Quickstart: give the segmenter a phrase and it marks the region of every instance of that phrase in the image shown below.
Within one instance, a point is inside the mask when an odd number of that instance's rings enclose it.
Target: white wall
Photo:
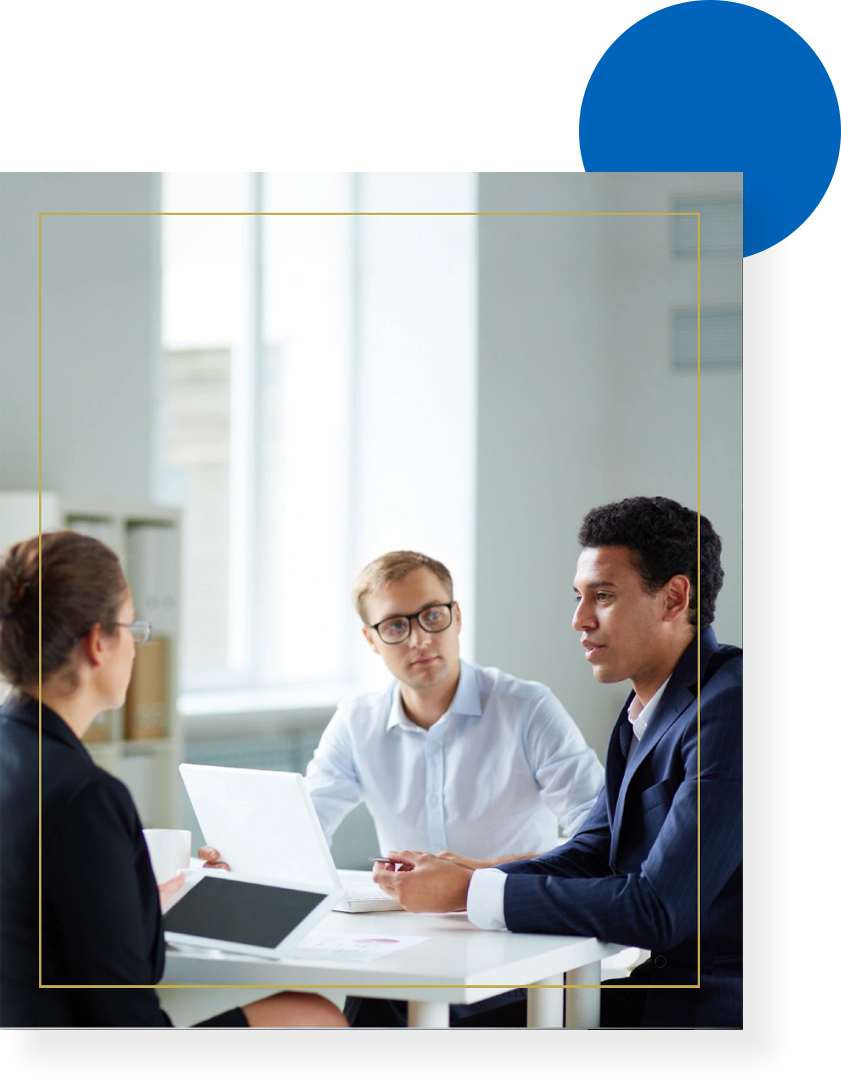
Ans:
[[[150,498],[152,361],[157,345],[158,226],[156,217],[60,217],[42,218],[42,487],[73,495],[145,500]],[[157,210],[157,178],[155,174],[47,174],[9,173],[0,175],[0,487],[7,489],[38,489],[38,271],[39,213],[80,211],[145,212]]]
[[[573,609],[571,584],[578,551],[576,536],[583,514],[595,505],[634,494],[663,494],[696,506],[696,374],[671,367],[668,352],[669,305],[695,303],[695,262],[678,264],[670,254],[667,219],[655,217],[483,217],[479,219],[478,422],[477,447],[477,659],[547,683],[561,697],[600,756],[628,686],[596,685],[570,624]],[[741,643],[741,367],[702,372],[701,505],[724,540],[725,588],[720,597],[715,626],[719,639]],[[741,192],[741,175],[694,175],[482,174],[479,181],[479,211],[668,211],[673,193]],[[701,304],[741,300],[741,259],[728,262],[701,261]]]

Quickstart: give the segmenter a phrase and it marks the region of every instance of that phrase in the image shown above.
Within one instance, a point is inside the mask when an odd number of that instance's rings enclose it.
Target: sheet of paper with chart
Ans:
[[[373,936],[333,933],[310,933],[285,957],[292,960],[311,960],[337,962],[373,962],[397,951],[411,947],[428,939],[421,936]]]

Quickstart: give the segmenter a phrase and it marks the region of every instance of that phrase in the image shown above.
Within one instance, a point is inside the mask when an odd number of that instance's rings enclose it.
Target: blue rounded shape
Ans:
[[[841,6],[824,0],[796,4],[750,0],[691,0],[653,12],[623,32],[577,79],[575,164],[580,172],[744,172],[744,257],[779,243],[792,232],[840,232],[841,215],[838,197],[839,134],[837,61],[833,58],[841,22]]]

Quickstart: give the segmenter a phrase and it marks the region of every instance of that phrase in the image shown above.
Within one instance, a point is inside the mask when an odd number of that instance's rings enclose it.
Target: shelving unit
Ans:
[[[154,639],[166,638],[167,676],[162,720],[164,736],[126,738],[126,708],[115,710],[99,717],[84,741],[95,762],[124,781],[132,793],[144,827],[177,827],[180,814],[178,765],[183,758],[183,738],[177,706],[179,614],[177,599],[181,552],[181,510],[168,507],[94,499],[82,499],[46,492],[41,495],[42,532],[66,528],[92,535],[104,541],[118,554],[133,595],[138,618],[152,622]],[[148,609],[155,604],[133,576],[130,554],[136,530],[150,527],[172,530],[164,534],[168,565],[158,567],[168,581],[172,599],[165,611]],[[38,533],[38,492],[0,492],[0,550]],[[164,615],[165,635],[156,630],[156,616]],[[0,698],[6,693],[0,686]]]

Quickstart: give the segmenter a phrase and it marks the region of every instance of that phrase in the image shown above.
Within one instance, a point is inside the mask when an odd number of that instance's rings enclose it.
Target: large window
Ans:
[[[163,374],[158,471],[161,497],[185,507],[181,682],[188,695],[233,691],[247,708],[282,690],[285,699],[311,700],[320,687],[325,703],[345,687],[382,676],[381,664],[370,663],[349,598],[352,576],[368,559],[397,546],[425,550],[451,565],[463,605],[472,596],[475,367],[475,218],[401,215],[434,195],[434,210],[474,210],[476,184],[469,174],[427,178],[363,174],[164,174],[162,181],[162,248]],[[402,211],[396,216],[356,216],[381,207]],[[462,635],[469,654],[471,632]]]

